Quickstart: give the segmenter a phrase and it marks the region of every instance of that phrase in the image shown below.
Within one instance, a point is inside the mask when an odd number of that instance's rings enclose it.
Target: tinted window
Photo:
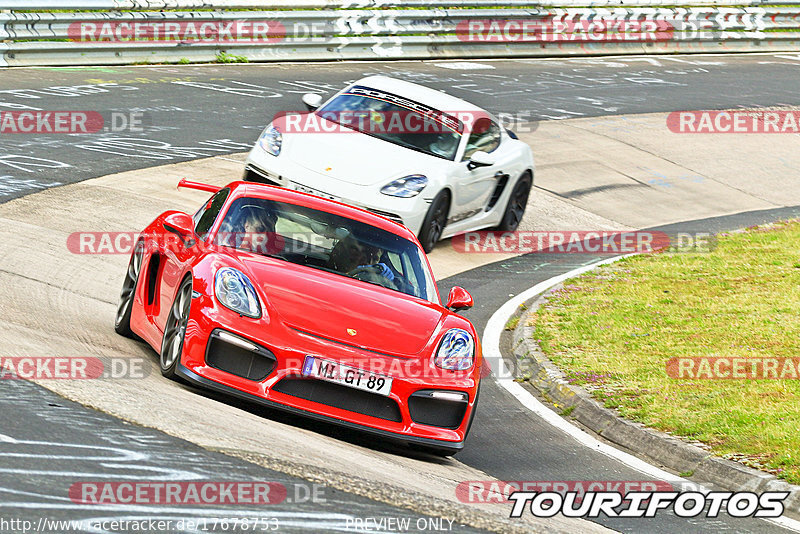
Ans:
[[[203,236],[211,229],[230,192],[227,188],[221,190],[211,197],[201,209],[197,212],[193,218],[195,222],[195,231],[198,235]]]
[[[463,123],[452,115],[397,95],[363,86],[353,86],[338,96],[318,111],[317,115],[329,121],[400,146],[433,156],[450,160],[454,160],[464,129]]]
[[[346,276],[418,297],[433,302],[437,301],[433,280],[421,251],[414,243],[393,233],[347,218],[293,204],[243,196],[235,200],[225,214],[217,236],[218,244],[277,258],[289,262]]]
[[[501,135],[499,126],[488,118],[481,118],[476,120],[469,138],[467,144],[463,160],[469,159],[475,152],[480,150],[489,153],[495,150],[500,144]]]

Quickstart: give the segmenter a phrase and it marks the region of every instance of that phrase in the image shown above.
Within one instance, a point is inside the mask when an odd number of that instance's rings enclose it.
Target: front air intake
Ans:
[[[411,418],[415,423],[451,429],[458,428],[462,423],[468,404],[468,395],[463,392],[449,392],[433,390],[423,390],[416,392],[409,397],[408,405]]]
[[[249,380],[258,381],[264,380],[275,367],[276,359],[273,353],[267,349],[245,339],[220,329],[212,331],[207,347],[205,362],[212,367]]]
[[[306,378],[286,378],[277,383],[272,389],[284,394],[353,412],[390,421],[401,422],[403,417],[396,402],[388,397],[321,380]]]

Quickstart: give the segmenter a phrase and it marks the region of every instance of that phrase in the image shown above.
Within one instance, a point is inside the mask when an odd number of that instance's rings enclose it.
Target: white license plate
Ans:
[[[291,188],[292,188],[298,191],[310,194],[331,200],[338,201],[342,198],[332,195],[328,194],[318,190],[293,182],[291,182]]]
[[[357,389],[388,396],[391,390],[392,378],[377,374],[358,368],[349,366],[315,356],[305,356],[302,374],[306,376],[337,383]]]

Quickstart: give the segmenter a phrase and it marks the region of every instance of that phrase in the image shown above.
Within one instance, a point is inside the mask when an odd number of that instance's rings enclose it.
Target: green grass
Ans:
[[[520,316],[514,316],[508,320],[505,326],[505,330],[511,331],[515,329],[519,323],[520,319]]]
[[[707,444],[713,453],[768,471],[793,483],[800,483],[800,380],[697,380],[668,378],[665,364],[671,357],[800,357],[800,223],[792,221],[729,235],[721,233],[716,249],[710,253],[684,253],[634,256],[585,274],[556,291],[533,317],[535,336],[545,354],[564,371],[570,382],[583,386],[608,407],[616,408],[622,415],[652,427]]]
[[[223,51],[217,52],[215,62],[218,63],[245,63],[249,62],[248,58],[244,56],[230,54]]]

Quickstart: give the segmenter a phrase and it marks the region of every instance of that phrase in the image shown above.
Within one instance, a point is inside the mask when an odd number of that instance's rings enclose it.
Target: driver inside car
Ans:
[[[451,133],[440,133],[434,142],[429,147],[431,152],[437,155],[450,159],[452,158],[458,146],[458,136]]]
[[[364,248],[362,259],[362,264],[357,266],[348,274],[358,279],[382,285],[396,289],[395,284],[390,285],[386,285],[385,282],[395,282],[395,274],[386,263],[380,261],[381,252],[378,248],[367,245]]]
[[[331,252],[328,264],[330,268],[346,274],[360,280],[372,283],[393,289],[397,289],[395,272],[385,263],[380,261],[382,252],[379,248],[360,241],[350,234],[338,242]]]

